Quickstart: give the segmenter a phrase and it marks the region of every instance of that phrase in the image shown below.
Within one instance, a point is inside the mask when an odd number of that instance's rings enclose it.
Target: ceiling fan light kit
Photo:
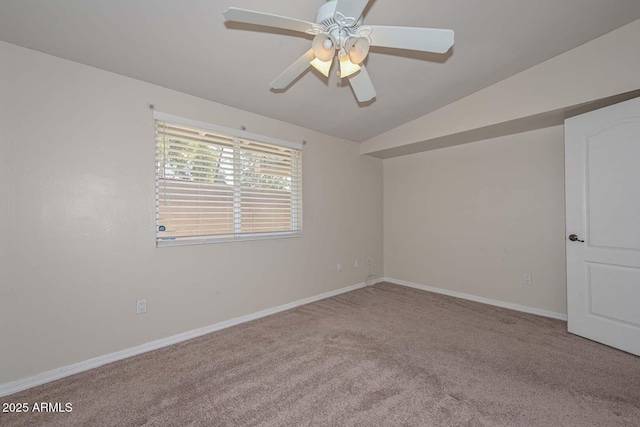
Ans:
[[[348,78],[357,100],[362,103],[370,101],[376,97],[376,92],[363,62],[367,57],[371,46],[414,50],[437,53],[446,53],[454,43],[454,34],[453,30],[409,27],[369,26],[363,25],[362,14],[370,0],[329,0],[317,10],[314,22],[310,22],[266,13],[231,7],[224,12],[225,20],[290,30],[305,35],[314,35],[311,48],[271,83],[271,89],[284,90],[312,66],[326,77],[329,77],[334,57],[338,57],[340,69],[337,75],[341,78]]]

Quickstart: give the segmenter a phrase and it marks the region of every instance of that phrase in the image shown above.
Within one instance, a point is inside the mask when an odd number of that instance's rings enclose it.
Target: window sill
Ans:
[[[212,237],[202,238],[164,239],[156,240],[156,248],[176,246],[185,246],[211,244],[237,242],[263,240],[285,239],[292,238],[297,238],[301,237],[302,232],[295,232],[262,233],[258,234],[249,234],[236,236]]]

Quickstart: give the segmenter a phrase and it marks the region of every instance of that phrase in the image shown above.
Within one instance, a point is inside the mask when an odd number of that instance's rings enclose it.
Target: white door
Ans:
[[[640,356],[640,97],[569,119],[565,122],[566,205],[568,316],[568,331]]]

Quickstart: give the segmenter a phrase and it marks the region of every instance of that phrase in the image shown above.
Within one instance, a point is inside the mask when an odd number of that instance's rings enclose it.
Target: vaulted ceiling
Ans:
[[[548,59],[640,18],[640,0],[402,0],[371,0],[365,12],[365,24],[450,28],[456,32],[456,44],[448,54],[441,55],[373,48],[365,64],[379,94],[374,102],[359,106],[347,81],[342,82],[333,72],[328,80],[312,69],[286,91],[277,94],[269,90],[269,83],[309,48],[311,38],[267,28],[225,22],[222,12],[231,5],[311,21],[324,0],[293,1],[225,0],[0,0],[0,40],[131,77],[350,140],[360,142],[396,127]]]

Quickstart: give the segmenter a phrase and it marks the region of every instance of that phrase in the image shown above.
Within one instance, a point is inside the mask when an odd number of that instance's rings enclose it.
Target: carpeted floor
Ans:
[[[4,402],[72,402],[71,413],[0,414],[1,426],[450,426],[640,426],[640,358],[567,333],[564,322],[389,284],[379,284],[221,331],[180,344],[121,361],[0,399]]]

